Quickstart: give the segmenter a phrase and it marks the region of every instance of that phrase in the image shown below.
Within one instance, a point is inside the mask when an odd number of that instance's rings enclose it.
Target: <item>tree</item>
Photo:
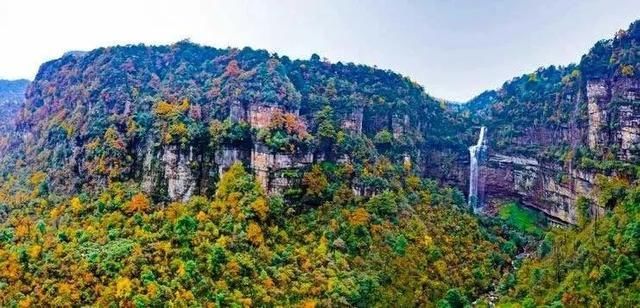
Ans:
[[[251,205],[251,207],[253,211],[258,217],[261,221],[264,221],[267,217],[269,213],[269,207],[265,198],[263,197],[258,197]]]
[[[405,236],[401,234],[395,238],[393,245],[393,249],[395,253],[401,256],[404,256],[406,252],[406,249],[408,245],[408,241]]]
[[[349,217],[349,221],[351,225],[356,226],[364,225],[368,224],[369,220],[370,219],[369,214],[365,209],[360,207],[354,210]]]
[[[383,146],[388,146],[392,143],[393,139],[393,134],[386,129],[384,129],[375,134],[374,141],[376,145]]]
[[[178,239],[183,242],[189,241],[195,232],[198,224],[196,219],[189,215],[186,215],[179,217],[175,224],[174,231]]]
[[[626,77],[630,77],[634,76],[634,67],[631,65],[622,65],[620,69],[621,74]]]
[[[598,189],[598,200],[600,205],[608,209],[612,209],[614,206],[622,201],[626,195],[629,184],[625,180],[618,178],[611,178],[600,175],[596,176],[596,181]]]
[[[252,244],[256,246],[259,246],[263,244],[264,240],[263,233],[262,235],[262,230],[259,225],[253,222],[252,222],[248,225],[247,232],[247,237]]]
[[[228,198],[231,193],[236,192],[241,192],[251,181],[248,174],[245,170],[241,162],[235,161],[225,173],[223,173],[219,181],[215,196],[218,199],[224,200]]]
[[[578,226],[583,227],[590,221],[591,215],[591,204],[590,200],[583,196],[580,196],[576,201],[577,215],[578,221]]]
[[[141,213],[145,212],[149,209],[150,205],[150,200],[142,193],[137,193],[137,194],[133,196],[131,200],[125,204],[125,211],[130,214],[135,213]]]
[[[121,299],[129,297],[132,291],[133,284],[132,284],[131,280],[125,277],[121,277],[116,280],[116,297]]]
[[[230,60],[225,70],[225,74],[232,77],[238,77],[242,72],[241,68],[239,66],[238,61],[234,60]]]
[[[381,217],[387,217],[392,216],[396,214],[398,210],[395,194],[388,190],[386,190],[380,194],[373,197],[367,202],[367,207],[369,211],[375,213]]]
[[[445,297],[439,301],[437,306],[440,308],[462,308],[467,307],[470,303],[466,296],[458,289],[454,288],[455,289],[449,289],[446,293]]]
[[[336,125],[334,124],[334,120],[333,109],[328,105],[316,113],[315,118],[317,125],[317,134],[319,138],[321,148],[326,150],[331,148],[336,141],[337,133]]]
[[[305,190],[305,195],[308,199],[313,201],[318,202],[324,198],[324,194],[329,184],[327,178],[321,168],[319,164],[314,164],[309,172],[305,173],[303,177],[303,183]]]

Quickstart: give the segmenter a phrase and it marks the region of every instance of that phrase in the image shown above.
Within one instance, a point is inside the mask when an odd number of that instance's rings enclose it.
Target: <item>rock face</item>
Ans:
[[[246,150],[238,148],[230,147],[225,147],[216,153],[215,159],[215,163],[217,166],[217,172],[216,176],[218,176],[229,169],[233,163],[238,162],[248,163],[250,159],[250,152]]]
[[[354,111],[350,113],[348,117],[344,119],[341,126],[346,130],[358,134],[362,133],[363,117],[364,112],[362,107],[357,107]]]
[[[247,149],[244,145],[227,145],[212,153],[197,153],[191,145],[188,149],[182,149],[176,145],[162,146],[154,151],[153,138],[147,138],[142,170],[142,188],[148,193],[155,195],[165,195],[172,201],[187,201],[193,194],[204,192],[208,189],[210,183],[214,183],[233,163],[240,162],[248,167],[253,172],[265,191],[269,193],[281,193],[298,181],[302,170],[314,162],[314,156],[312,152],[290,153],[283,153],[271,150],[265,145],[258,141],[254,141],[251,149]],[[234,122],[246,122],[253,129],[264,129],[269,126],[275,113],[281,113],[285,111],[283,107],[265,104],[249,104],[246,108],[238,103],[232,103],[230,107],[230,120]]]
[[[591,149],[598,149],[608,144],[608,132],[605,131],[605,126],[607,122],[607,106],[611,99],[610,88],[606,80],[597,80],[587,82],[588,112],[589,123],[588,134],[588,144]]]
[[[410,127],[410,123],[409,116],[405,114],[402,117],[398,115],[394,115],[391,122],[392,124],[392,129],[394,138],[400,138]]]
[[[193,150],[191,147],[188,153],[185,153],[176,146],[171,146],[165,150],[161,160],[164,167],[164,177],[167,182],[167,191],[168,195],[171,200],[177,200],[186,201],[193,195],[196,184],[196,177],[190,167],[190,165],[193,160]]]
[[[618,159],[633,161],[639,159],[640,149],[640,80],[631,78],[619,78],[614,80],[602,79],[587,81],[587,93],[589,117],[589,148],[601,152],[617,150]]]
[[[510,199],[515,199],[527,206],[535,208],[556,219],[569,223],[576,224],[577,218],[575,203],[579,196],[593,197],[592,194],[595,183],[595,174],[574,169],[567,172],[560,166],[550,163],[542,163],[535,159],[502,155],[495,153],[491,153],[487,161],[480,171],[485,178],[485,193],[489,198]],[[603,211],[599,208],[593,207],[592,211]]]
[[[149,144],[143,161],[141,187],[143,191],[155,196],[166,196],[169,200],[176,201],[186,201],[193,195],[198,192],[205,192],[209,181],[210,175],[202,170],[198,170],[193,166],[202,166],[201,158],[194,154],[194,148],[182,149],[176,145],[167,146],[154,152],[153,147]]]
[[[265,190],[271,193],[283,193],[288,187],[292,187],[298,177],[297,172],[314,162],[314,157],[312,153],[287,154],[279,153],[275,153],[271,151],[265,146],[257,143],[251,153],[251,167],[257,179]]]
[[[235,162],[241,162],[251,170],[266,193],[282,193],[286,188],[298,183],[302,170],[314,162],[314,156],[312,152],[301,152],[287,153],[271,150],[268,146],[257,140],[252,140],[249,147],[245,144],[237,145],[230,144],[224,146],[212,155],[202,155],[204,161],[194,161],[193,149],[190,147],[189,154],[185,153],[174,146],[164,149],[161,160],[164,173],[152,175],[157,178],[148,182],[162,183],[157,187],[166,187],[168,198],[172,200],[186,200],[196,192],[198,187],[206,188],[209,182],[213,182]],[[299,109],[271,103],[263,103],[257,102],[245,104],[234,100],[228,107],[229,120],[234,123],[245,123],[254,131],[269,129],[275,116],[287,113],[298,115]],[[210,169],[199,172],[190,166],[197,165],[201,168]],[[360,109],[359,130],[361,131],[362,112]]]
[[[501,150],[492,149],[491,154],[481,170],[486,179],[486,193],[488,198],[498,198],[515,199],[530,207],[536,208],[554,218],[569,223],[575,223],[577,218],[575,204],[578,197],[583,196],[593,199],[596,171],[586,171],[573,167],[580,162],[568,163],[546,158],[541,160],[538,152],[551,147],[564,148],[574,152],[581,147],[588,148],[596,155],[631,163],[638,162],[640,158],[640,78],[611,78],[593,79],[586,82],[585,89],[569,96],[558,98],[568,105],[573,105],[573,114],[567,118],[569,122],[550,129],[545,127],[533,127],[525,129],[524,133],[508,140],[511,147],[526,149],[531,145],[537,152],[522,151],[522,153],[505,155]],[[592,211],[603,212],[603,208],[593,208]]]

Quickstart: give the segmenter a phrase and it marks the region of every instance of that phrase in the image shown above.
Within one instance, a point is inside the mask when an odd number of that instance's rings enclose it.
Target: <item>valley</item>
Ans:
[[[298,60],[261,50],[206,47],[186,41],[161,46],[135,45],[104,47],[87,52],[71,52],[43,64],[34,80],[0,83],[0,306],[232,306],[300,306],[304,307],[361,306],[513,307],[640,306],[640,77],[640,22],[636,21],[610,39],[599,41],[577,64],[545,67],[513,79],[461,105],[432,98],[422,86],[395,72],[351,63],[332,63],[314,54],[309,60]]]

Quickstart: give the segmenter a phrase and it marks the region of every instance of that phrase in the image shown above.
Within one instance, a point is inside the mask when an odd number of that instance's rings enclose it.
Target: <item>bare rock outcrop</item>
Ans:
[[[272,193],[282,193],[288,187],[292,186],[292,182],[300,178],[294,173],[299,170],[308,166],[314,161],[314,157],[312,153],[303,153],[291,154],[279,153],[271,151],[263,144],[257,143],[251,153],[251,160],[250,165],[258,181],[267,192]]]
[[[170,146],[163,152],[162,161],[164,168],[164,177],[167,182],[167,189],[168,197],[172,200],[176,200],[187,201],[193,194],[196,187],[196,178],[191,169],[190,164],[193,160],[193,149],[189,148],[189,153],[183,153],[178,146]]]
[[[485,192],[489,198],[500,198],[515,199],[530,207],[535,208],[556,219],[573,224],[577,223],[576,201],[581,195],[593,199],[593,189],[595,185],[595,174],[574,169],[568,171],[559,165],[524,157],[509,156],[492,153],[480,171],[485,178]],[[601,208],[594,206],[593,211],[603,212]]]
[[[603,79],[591,80],[587,82],[587,96],[589,125],[588,134],[589,147],[601,153],[616,151],[618,159],[632,161],[637,160],[640,156],[640,80],[632,78],[620,78],[615,80]]]

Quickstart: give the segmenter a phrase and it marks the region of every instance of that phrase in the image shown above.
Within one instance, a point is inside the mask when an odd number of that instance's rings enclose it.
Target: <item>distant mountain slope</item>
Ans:
[[[24,101],[25,91],[29,83],[29,80],[0,80],[0,134],[6,133],[10,128],[12,122],[21,106]]]

